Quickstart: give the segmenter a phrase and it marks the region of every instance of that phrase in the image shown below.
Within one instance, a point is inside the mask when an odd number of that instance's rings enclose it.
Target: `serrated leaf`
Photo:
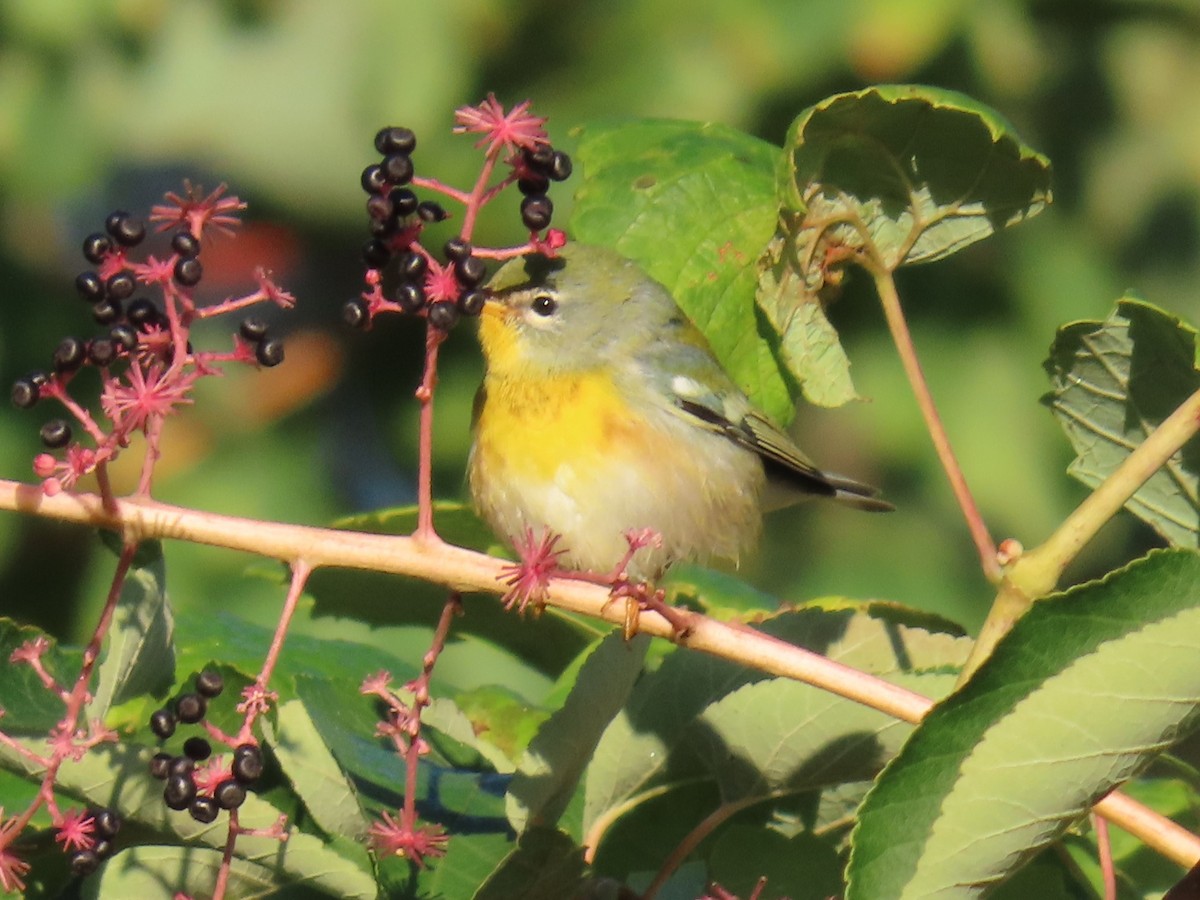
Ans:
[[[732,779],[727,786],[733,794],[750,789],[764,777],[759,767],[769,768],[764,758],[788,744],[781,736],[792,728],[786,715],[778,710],[769,715],[778,727],[762,747],[741,748],[737,729],[758,727],[742,718],[742,700],[732,701],[725,717],[720,702],[750,685],[745,700],[754,715],[770,711],[774,693],[806,695],[806,686],[775,687],[764,673],[723,660],[692,653],[675,653],[639,682],[629,702],[603,734],[587,773],[584,827],[589,831],[598,820],[637,796],[653,794],[654,790],[690,778]],[[929,617],[886,604],[842,605],[837,609],[809,608],[786,612],[757,626],[766,633],[875,675],[896,677],[920,671],[953,672],[964,661],[972,643],[960,635],[927,630],[921,625],[936,625]],[[779,774],[779,783],[803,774],[805,760],[817,764],[823,758],[813,747],[803,748],[804,736],[800,734]],[[827,723],[834,731],[823,735],[820,742],[857,735],[864,724],[849,704]],[[706,757],[696,757],[696,741],[715,724],[702,719],[710,709],[723,738],[716,740]],[[854,781],[865,776],[861,765],[836,776]],[[731,747],[748,754],[735,763],[728,752]],[[762,709],[754,710],[757,690],[764,691]],[[838,698],[819,699],[816,691],[810,701],[817,706]],[[882,720],[873,720],[868,729],[884,727]],[[800,789],[803,781],[795,778],[791,786]],[[874,747],[869,736],[861,747]],[[931,682],[931,691],[946,689]]]
[[[275,726],[265,719],[262,723],[265,738],[287,779],[319,827],[331,836],[340,836],[353,840],[360,840],[369,825],[357,801],[356,791],[339,766],[300,700],[291,700],[278,705]]]
[[[1098,581],[1035,603],[965,687],[932,710],[865,799],[853,837],[847,900],[892,900],[896,898],[967,898],[980,896],[1057,837],[1098,799],[1137,773],[1160,751],[1195,727],[1200,706],[1200,557],[1191,551],[1158,551]]]
[[[524,900],[556,900],[574,896],[582,882],[585,867],[582,849],[563,832],[545,828],[533,828],[520,835],[517,847],[482,885],[473,900],[509,900],[518,896]]]
[[[649,639],[640,635],[627,642],[615,631],[598,644],[584,663],[565,704],[550,717],[530,744],[509,789],[506,804],[509,821],[519,834],[529,825],[552,826],[567,807],[580,778],[591,759],[597,740],[625,702],[640,672]]]
[[[165,582],[165,563],[159,542],[145,542],[139,548],[139,556],[128,570],[109,629],[103,657],[97,669],[98,681],[86,713],[87,718],[103,719],[111,707],[143,694],[164,695],[175,680],[174,618],[167,600]]]
[[[706,337],[725,369],[759,407],[778,422],[790,421],[794,410],[786,382],[770,341],[760,334],[754,301],[757,279],[757,261],[775,229],[777,214],[774,179],[780,149],[739,131],[716,124],[666,120],[641,120],[592,124],[580,129],[576,157],[583,167],[569,228],[577,240],[609,246],[640,263],[652,277],[664,284]]]
[[[1102,483],[1169,414],[1200,387],[1200,372],[1196,371],[1197,333],[1191,326],[1149,304],[1129,297],[1121,299],[1107,320],[1074,322],[1060,329],[1045,365],[1055,389],[1043,399],[1067,434],[1076,455],[1067,472],[1091,488]],[[1200,536],[1200,442],[1190,441],[1140,487],[1126,507],[1174,545],[1196,547]]]
[[[1051,200],[1049,161],[1022,142],[1011,125],[993,110],[961,93],[925,86],[885,85],[832,96],[802,112],[790,128],[778,172],[781,203],[798,218],[798,227],[790,231],[810,290],[823,288],[830,255],[867,249],[885,268],[940,259],[1040,211]]]

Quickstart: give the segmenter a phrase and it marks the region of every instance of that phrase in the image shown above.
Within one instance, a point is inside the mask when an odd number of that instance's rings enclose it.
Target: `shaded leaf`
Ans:
[[[166,596],[165,565],[160,542],[144,542],[139,548],[138,555],[126,576],[107,636],[103,657],[97,669],[98,680],[86,717],[103,719],[111,707],[143,694],[163,696],[173,684],[175,673],[174,618]]]
[[[1055,389],[1043,399],[1064,429],[1077,455],[1068,470],[1072,476],[1092,488],[1102,483],[1157,426],[1200,387],[1200,375],[1195,368],[1197,330],[1151,305],[1131,298],[1123,298],[1107,320],[1074,322],[1060,329],[1045,365]],[[1196,547],[1200,533],[1200,502],[1197,498],[1200,475],[1200,442],[1191,440],[1143,484],[1127,504],[1127,508],[1174,545]]]
[[[652,277],[664,284],[706,337],[725,369],[759,407],[778,422],[788,422],[794,413],[791,397],[771,341],[760,333],[754,301],[758,275],[757,261],[775,229],[777,213],[774,179],[780,149],[739,131],[716,124],[666,120],[641,120],[590,124],[580,130],[576,158],[583,164],[570,223],[571,235],[581,241],[609,246],[640,263]]]
[[[1160,751],[1195,727],[1200,706],[1200,557],[1185,551],[1158,551],[1103,579],[1038,602],[1015,626],[967,685],[932,710],[865,799],[853,837],[848,900],[976,897],[999,882],[1058,836],[1102,796],[1137,773]]]
[[[585,867],[582,850],[565,833],[545,828],[533,828],[521,835],[516,849],[508,855],[495,873],[484,882],[475,896],[475,900],[508,900],[519,897],[523,900],[556,900],[574,896],[582,882]]]
[[[592,751],[604,730],[624,704],[641,670],[649,638],[640,635],[627,642],[618,632],[613,632],[596,646],[581,668],[565,704],[550,717],[530,744],[510,787],[506,805],[509,819],[518,834],[531,824],[552,826],[566,808],[584,771],[592,758]]]
[[[766,877],[766,885],[761,897],[765,900],[785,897],[789,900],[826,900],[842,891],[841,865],[836,848],[826,841],[809,834],[800,834],[790,838],[770,829],[747,826],[734,826],[724,830],[712,851],[709,862],[709,878],[739,897],[750,897],[760,877]]]
[[[0,617],[0,697],[4,715],[0,723],[7,734],[45,734],[62,718],[64,706],[59,697],[44,686],[31,666],[10,661],[12,652],[30,641],[43,640],[48,641],[48,647],[41,657],[42,664],[62,688],[68,689],[78,675],[82,662],[82,652],[72,648],[62,648],[52,639],[38,628],[18,624],[11,619]]]

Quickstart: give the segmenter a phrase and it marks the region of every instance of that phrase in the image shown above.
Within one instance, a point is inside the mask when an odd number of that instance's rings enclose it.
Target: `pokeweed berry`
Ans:
[[[203,719],[207,710],[207,701],[197,693],[185,693],[178,697],[175,704],[176,714],[181,722],[192,724],[196,723]]]
[[[281,339],[267,337],[256,346],[255,355],[258,363],[264,367],[274,367],[284,362],[284,344]]]
[[[26,377],[14,381],[11,395],[14,406],[23,409],[33,408],[40,398],[40,390],[31,377]]]
[[[540,175],[536,177],[519,179],[517,185],[519,192],[523,195],[541,194],[546,192],[549,187],[549,177]]]
[[[184,775],[169,775],[165,785],[163,795],[165,804],[172,810],[181,811],[187,809],[196,798],[197,789],[193,779],[190,774]]]
[[[486,296],[484,292],[476,289],[472,289],[463,292],[458,298],[457,303],[459,311],[462,315],[469,316],[477,316],[481,313],[486,301]]]
[[[214,791],[214,798],[216,802],[222,809],[231,810],[240,807],[245,800],[247,795],[246,788],[236,780],[227,780],[220,783]]]
[[[110,338],[95,338],[87,344],[87,358],[94,365],[102,367],[109,365],[117,357],[118,349],[116,343]]]
[[[197,257],[185,257],[177,260],[173,272],[174,280],[182,286],[191,287],[199,283],[203,274],[203,265]]]
[[[128,352],[132,352],[138,346],[138,338],[137,333],[134,328],[127,324],[122,323],[112,327],[109,332],[109,336],[115,343]]]
[[[342,309],[342,318],[350,327],[358,329],[365,329],[370,320],[369,308],[366,302],[360,298],[353,298],[345,303]]]
[[[535,194],[524,197],[521,203],[520,210],[523,223],[531,231],[539,231],[549,226],[552,216],[553,206],[548,196]]]
[[[85,877],[95,872],[99,865],[100,858],[93,848],[77,850],[70,858],[70,867],[73,874],[80,877]]]
[[[416,213],[420,205],[417,195],[411,190],[407,188],[395,188],[388,194],[388,198],[392,203],[395,215],[401,219]]]
[[[378,194],[382,192],[387,185],[387,180],[383,174],[382,167],[378,164],[373,164],[363,169],[360,178],[363,190],[369,193]]]
[[[115,848],[112,841],[108,839],[101,839],[95,841],[92,848],[92,852],[101,860],[105,859],[112,855]]]
[[[151,729],[156,736],[163,740],[169,739],[174,733],[177,725],[177,718],[171,710],[163,708],[154,712],[151,716],[149,722]]]
[[[102,838],[111,839],[117,835],[123,823],[121,816],[115,811],[109,808],[101,808],[92,812],[93,826],[95,834]]]
[[[111,276],[106,283],[106,294],[109,299],[118,301],[124,300],[133,294],[136,284],[133,274],[125,269]]]
[[[49,449],[59,449],[69,444],[72,438],[72,430],[69,424],[61,419],[53,419],[43,425],[39,434],[42,444]]]
[[[140,220],[123,211],[118,211],[111,214],[106,220],[105,226],[108,233],[121,245],[125,247],[132,247],[140,244],[145,237],[146,231],[144,223]]]
[[[389,183],[397,185],[403,185],[410,182],[414,173],[414,168],[411,157],[406,153],[392,153],[384,158],[381,164],[383,174]]]
[[[377,194],[372,194],[368,199],[366,203],[366,209],[369,217],[373,220],[385,222],[391,219],[395,213],[395,208],[389,197]]]
[[[232,773],[237,782],[246,786],[251,785],[260,779],[264,771],[264,763],[261,750],[256,744],[246,743],[235,748],[232,766]]]
[[[195,769],[195,761],[189,757],[180,755],[172,758],[168,766],[168,776],[184,775],[191,776]]]
[[[212,752],[211,744],[204,737],[194,736],[189,738],[184,742],[183,751],[186,757],[196,762],[200,762],[208,759]]]
[[[410,282],[403,282],[396,287],[395,294],[395,302],[401,307],[403,311],[411,313],[420,310],[425,304],[425,293],[422,287]]]
[[[122,307],[120,301],[114,298],[106,296],[95,303],[92,309],[93,318],[96,323],[102,325],[109,325],[117,321],[122,316]]]
[[[94,264],[100,264],[107,254],[113,250],[113,242],[108,236],[102,233],[93,233],[85,237],[82,246],[82,252],[86,259]]]
[[[551,180],[559,182],[566,180],[572,174],[573,166],[570,156],[563,151],[554,151],[552,160],[548,168],[547,175]]]
[[[382,268],[389,260],[391,256],[391,251],[385,242],[377,238],[372,238],[365,242],[362,249],[362,257],[364,262],[372,268]]]
[[[188,807],[188,812],[193,819],[203,824],[208,824],[214,821],[219,814],[220,810],[215,800],[208,796],[196,796]]]
[[[460,262],[471,257],[473,250],[471,243],[460,236],[455,236],[446,241],[444,247],[444,252],[447,259],[456,262]]]
[[[456,303],[452,301],[438,301],[431,305],[428,312],[429,322],[435,327],[445,331],[452,330],[459,320],[459,314]]]
[[[128,304],[126,310],[126,317],[131,324],[143,330],[156,323],[159,317],[159,310],[152,300],[143,297],[135,299]]]
[[[73,371],[79,368],[86,358],[87,352],[86,344],[78,338],[71,336],[67,336],[62,339],[56,348],[53,355],[53,365],[56,371],[63,372]]]
[[[182,257],[191,257],[199,255],[200,250],[200,242],[190,231],[182,230],[177,232],[172,236],[171,245],[172,250]]]
[[[442,221],[448,218],[448,214],[442,206],[435,201],[427,200],[419,202],[416,210],[418,217],[423,221],[427,223],[434,223]]]
[[[224,690],[224,682],[220,672],[212,669],[205,669],[198,674],[195,679],[195,689],[203,696],[210,699],[218,697]],[[247,332],[247,323],[253,321],[248,318],[241,323],[242,335],[248,339],[252,339]],[[264,323],[259,334],[259,339],[266,334],[266,327]],[[255,326],[253,330],[258,331],[257,325],[262,321],[254,319]]]
[[[375,136],[374,143],[375,148],[381,155],[385,156],[396,153],[411,154],[416,148],[416,136],[411,129],[401,126],[389,126],[379,130]]]
[[[414,281],[422,279],[426,274],[428,267],[427,259],[421,254],[410,250],[399,258],[399,271],[401,276],[407,280]]]
[[[455,263],[455,276],[459,284],[467,288],[473,288],[480,284],[486,276],[486,264],[478,257],[470,256]]]
[[[549,169],[553,162],[554,150],[550,144],[541,141],[532,149],[525,149],[524,156],[526,163],[537,172],[548,175]]]
[[[239,325],[239,332],[244,339],[253,343],[258,343],[266,337],[268,325],[265,320],[257,316],[246,316]],[[200,687],[202,677],[208,675],[217,680],[217,693],[220,694],[221,686],[219,673],[207,671],[197,676],[196,685],[198,691],[207,696],[216,696],[216,694],[208,695]]]
[[[82,298],[89,303],[96,303],[105,297],[105,283],[95,271],[88,270],[80,273],[75,280],[75,287]]]
[[[151,776],[159,780],[164,780],[168,778],[170,773],[170,766],[174,759],[170,754],[163,752],[158,752],[150,760],[149,768]]]

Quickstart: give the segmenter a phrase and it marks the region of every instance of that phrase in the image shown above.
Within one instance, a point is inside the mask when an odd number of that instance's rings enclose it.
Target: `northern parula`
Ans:
[[[756,410],[719,364],[708,343],[663,287],[634,263],[607,249],[571,242],[552,259],[534,254],[510,261],[492,279],[479,324],[486,371],[476,402],[474,440],[469,463],[469,486],[479,513],[498,535],[515,544],[527,530],[561,535],[566,565],[606,573],[626,555],[625,532],[650,528],[662,534],[662,547],[640,549],[626,572],[634,578],[655,578],[676,559],[737,558],[752,546],[760,530],[764,489],[768,481],[785,487],[784,503],[809,495],[827,496],[866,510],[891,510],[874,488],[819,470],[781,429]]]

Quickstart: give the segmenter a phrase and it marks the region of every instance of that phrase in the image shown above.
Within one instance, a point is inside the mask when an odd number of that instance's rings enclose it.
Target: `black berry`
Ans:
[[[554,152],[553,147],[547,143],[539,143],[534,149],[525,151],[525,158],[529,166],[542,173],[548,175],[548,171],[553,162]]]
[[[208,796],[198,796],[193,799],[188,808],[190,816],[195,820],[204,824],[212,823],[219,814],[220,809],[214,799]]]
[[[241,321],[238,331],[245,340],[255,343],[261,341],[267,335],[268,323],[263,319],[256,316],[248,316]],[[219,694],[222,686],[219,673],[206,671],[197,676],[196,685],[198,691],[207,696],[215,696]],[[201,679],[206,675],[216,679],[217,689],[217,694],[207,694],[200,686]]]
[[[564,152],[560,151],[554,151],[552,160],[549,166],[547,174],[551,180],[560,182],[569,178],[573,170],[573,165],[570,156]]]
[[[463,292],[459,297],[457,303],[459,311],[462,315],[469,316],[476,316],[480,314],[486,301],[486,296],[483,291],[472,289]]]
[[[174,734],[177,724],[177,720],[175,715],[169,709],[163,708],[154,712],[151,716],[149,722],[151,729],[157,737],[163,740],[170,738]]]
[[[444,245],[444,252],[447,259],[453,261],[458,262],[466,259],[470,257],[473,251],[472,244],[460,236],[456,236],[447,240]]]
[[[159,317],[159,310],[152,300],[145,298],[137,298],[127,305],[126,316],[131,324],[143,330],[157,322]]]
[[[127,247],[137,246],[145,237],[145,224],[124,211],[118,211],[110,215],[106,221],[106,230],[121,245]]]
[[[43,425],[40,431],[40,439],[44,446],[50,449],[59,449],[71,442],[72,432],[70,425],[62,419],[53,419]]]
[[[180,755],[172,758],[168,765],[168,777],[184,775],[190,777],[195,769],[195,761],[189,757]]]
[[[211,756],[212,750],[211,744],[204,737],[194,736],[189,738],[184,742],[183,749],[184,754],[190,759],[196,762],[202,761]]]
[[[235,749],[232,767],[232,773],[237,781],[243,785],[250,785],[257,781],[263,775],[264,765],[261,750],[256,744],[241,744]]]
[[[425,276],[428,266],[426,258],[419,253],[410,251],[401,256],[399,262],[399,270],[402,277],[408,280],[417,281]]]
[[[98,265],[113,248],[112,240],[106,235],[102,233],[92,233],[85,238],[82,246],[83,254],[88,261]]]
[[[386,222],[392,218],[395,212],[394,206],[392,202],[388,197],[377,194],[372,194],[368,199],[366,203],[366,208],[368,216],[373,220]]]
[[[266,338],[256,346],[255,356],[259,364],[265,367],[274,367],[284,362],[284,342],[278,338]]]
[[[393,206],[396,216],[403,218],[412,215],[420,205],[416,194],[408,188],[398,188],[391,191],[388,196]]]
[[[101,838],[112,839],[119,831],[122,824],[122,817],[116,812],[108,808],[104,808],[93,811],[92,815],[94,832]]]
[[[397,185],[407,184],[413,178],[414,168],[411,157],[405,153],[392,153],[382,161],[381,166],[383,174],[389,183]]]
[[[105,294],[105,283],[96,272],[88,270],[80,273],[75,280],[75,286],[81,297],[89,303],[95,303],[104,298]]]
[[[448,218],[448,214],[442,206],[435,201],[426,200],[419,203],[416,210],[419,218],[426,223],[433,223],[442,221]]]
[[[70,859],[70,866],[73,874],[80,877],[85,877],[93,873],[99,866],[100,858],[93,849],[86,849],[75,852]]]
[[[416,312],[424,306],[425,300],[425,294],[422,286],[409,282],[403,282],[396,287],[395,294],[395,300],[402,310],[409,313]]]
[[[168,777],[164,789],[163,795],[165,804],[172,810],[181,811],[187,809],[196,797],[196,786],[190,774],[186,775],[181,774]]]
[[[382,156],[397,153],[411,154],[415,150],[416,144],[416,136],[411,129],[400,126],[392,126],[381,129],[375,136],[374,143],[376,149]]]
[[[386,179],[383,174],[381,166],[376,164],[365,167],[361,174],[361,184],[365,192],[378,194],[383,191],[386,186]]]
[[[40,392],[37,386],[31,378],[26,377],[17,380],[13,383],[11,396],[14,406],[23,409],[33,408],[40,398]]]
[[[486,265],[483,260],[477,257],[472,256],[455,263],[455,273],[457,281],[466,288],[473,288],[480,284],[486,275]]]
[[[56,348],[53,355],[53,365],[56,371],[64,372],[76,370],[82,364],[86,357],[86,345],[79,338],[68,336],[62,339]]]
[[[196,676],[195,683],[196,690],[203,696],[210,699],[218,696],[223,692],[224,686],[223,678],[217,670],[207,669],[202,671]],[[243,330],[245,327],[245,322],[243,322]],[[265,325],[262,333],[265,333]]]
[[[171,241],[171,247],[173,251],[182,257],[190,257],[198,255],[200,250],[200,243],[198,239],[194,237],[190,231],[182,230],[174,234]]]
[[[199,722],[206,715],[207,703],[203,697],[195,693],[186,693],[179,696],[175,703],[176,714],[181,722],[192,724]]]
[[[137,334],[134,328],[127,324],[122,323],[114,326],[109,330],[109,335],[113,341],[127,351],[132,351],[138,346],[138,339]]]
[[[203,273],[203,267],[198,257],[184,257],[176,261],[173,273],[175,281],[186,287],[194,286],[201,280]]]
[[[378,238],[371,238],[362,247],[362,257],[365,263],[372,268],[381,268],[387,263],[391,256],[391,252],[386,243]]]
[[[165,780],[170,774],[170,766],[174,759],[170,754],[163,752],[159,752],[154,755],[151,760],[149,766],[149,770],[152,777],[161,780]]]
[[[517,185],[518,189],[523,195],[540,194],[545,193],[549,186],[549,178],[545,176],[539,176],[535,177],[518,179]]]
[[[445,331],[451,330],[458,322],[459,314],[456,304],[451,301],[438,301],[431,305],[428,312],[429,321],[435,327]]]
[[[125,299],[132,295],[136,286],[135,280],[131,272],[123,270],[110,277],[106,284],[106,294],[109,299],[120,301]]]
[[[121,302],[111,297],[105,297],[93,305],[92,314],[95,323],[102,325],[108,325],[118,320],[122,314]]]
[[[117,357],[118,349],[114,341],[110,338],[96,338],[89,342],[87,349],[88,360],[94,365],[103,367],[108,365]]]
[[[523,223],[531,231],[539,231],[547,227],[551,221],[553,206],[548,196],[543,194],[525,196],[521,203],[520,210]]]
[[[111,840],[107,839],[101,839],[96,841],[91,849],[94,854],[101,860],[108,858],[114,851],[114,846]]]
[[[355,298],[346,302],[342,309],[342,320],[352,328],[361,329],[365,328],[370,320],[369,308],[366,302],[359,298]]]
[[[214,798],[217,804],[223,809],[230,810],[240,807],[246,798],[246,788],[236,780],[226,780],[217,786],[214,792]]]

